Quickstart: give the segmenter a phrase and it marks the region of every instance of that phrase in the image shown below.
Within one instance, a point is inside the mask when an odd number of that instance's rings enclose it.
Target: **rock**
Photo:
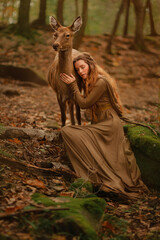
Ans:
[[[151,130],[146,127],[138,126],[125,126],[124,128],[127,133],[129,139],[131,144],[132,149],[134,153],[139,167],[141,172],[142,178],[144,182],[147,186],[155,189],[160,190],[160,142],[160,138],[159,136],[155,136]]]

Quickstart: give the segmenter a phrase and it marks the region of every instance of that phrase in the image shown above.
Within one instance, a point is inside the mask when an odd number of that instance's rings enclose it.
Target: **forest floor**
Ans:
[[[146,37],[146,43],[149,51],[145,53],[134,51],[130,47],[134,39],[130,38],[115,37],[112,55],[106,54],[105,51],[108,36],[86,36],[80,48],[80,51],[90,52],[100,66],[110,73],[117,81],[119,91],[126,115],[131,119],[139,122],[152,124],[159,130],[160,119],[159,114],[160,78],[160,37]],[[60,126],[61,122],[60,117],[60,112],[55,93],[49,86],[42,86],[24,82],[9,78],[0,78],[0,123],[5,126],[29,128],[48,130],[53,125]],[[156,240],[160,239],[160,201],[158,192],[152,190],[149,195],[135,202],[130,201],[126,202],[121,201],[115,198],[106,198],[107,205],[106,212],[111,215],[123,219],[128,222],[128,226],[123,238],[117,238],[123,231],[110,223],[105,221],[102,225],[100,234],[102,239],[139,239]],[[37,191],[51,197],[69,195],[68,182],[61,176],[47,177],[11,168],[5,165],[0,165],[0,213],[11,214],[23,209],[27,205],[32,203],[31,195]],[[6,36],[2,35],[0,46],[1,51],[0,56],[0,64],[4,64],[29,67],[36,71],[46,79],[47,70],[55,54],[51,46],[52,42],[52,33],[40,31],[37,37],[37,42],[25,40],[21,38],[11,35]],[[42,139],[38,140],[34,138],[30,140],[13,138],[14,139],[0,139],[0,151],[3,149],[23,163],[35,165],[41,161],[52,162],[55,168],[62,168],[69,169],[70,165],[64,157],[64,148],[62,143]],[[34,224],[23,217],[24,224],[20,224],[21,218],[4,218],[0,216],[0,232],[7,237],[3,239],[38,239],[34,233]],[[82,114],[82,124],[87,124],[86,118]],[[54,239],[67,239],[64,235]],[[66,124],[70,124],[69,117]],[[60,131],[59,126],[55,131]]]

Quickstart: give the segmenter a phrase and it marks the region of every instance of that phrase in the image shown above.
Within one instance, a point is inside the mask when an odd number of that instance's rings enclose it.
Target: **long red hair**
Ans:
[[[116,82],[114,78],[113,78],[105,71],[98,65],[89,53],[83,52],[85,53],[81,53],[76,57],[75,57],[73,61],[74,67],[75,69],[75,62],[82,60],[89,65],[89,69],[88,78],[85,80],[82,79],[81,82],[81,86],[84,90],[85,94],[86,97],[89,94],[95,85],[98,78],[101,77],[106,80],[112,101],[111,100],[114,109],[115,109],[119,116],[122,116],[122,110],[123,110],[121,101],[119,96]],[[94,113],[95,109],[93,105],[92,109],[93,115],[95,115]]]

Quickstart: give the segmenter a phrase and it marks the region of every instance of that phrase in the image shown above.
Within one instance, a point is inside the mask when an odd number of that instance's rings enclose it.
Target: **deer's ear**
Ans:
[[[54,31],[58,31],[56,30],[61,26],[59,22],[52,16],[49,17],[49,22],[51,26]]]
[[[70,28],[74,33],[80,30],[82,23],[82,19],[80,16],[76,18],[73,23],[70,27]]]

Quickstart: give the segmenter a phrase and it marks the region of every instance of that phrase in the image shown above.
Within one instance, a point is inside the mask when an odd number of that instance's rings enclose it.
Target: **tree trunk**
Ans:
[[[64,1],[65,0],[58,0],[57,7],[57,19],[61,24],[62,26],[64,24],[63,15]]]
[[[83,37],[85,33],[85,29],[87,24],[88,16],[88,0],[83,0],[82,13],[82,22],[83,20],[82,26],[80,30],[75,36],[73,44],[73,46],[76,50],[77,49],[79,48],[82,41]]]
[[[130,0],[126,0],[126,7],[125,22],[123,31],[123,35],[124,37],[128,35],[128,29],[129,15],[130,4]]]
[[[111,48],[113,40],[114,37],[117,30],[121,14],[122,14],[124,8],[125,2],[124,0],[121,0],[121,3],[118,11],[116,17],[112,31],[110,38],[108,42],[108,44],[106,50],[107,53],[111,53]]]
[[[142,0],[132,0],[132,1],[134,5],[136,20],[135,33],[134,44],[134,48],[137,50],[146,50],[146,46],[145,46],[143,33],[144,19],[144,10],[145,6],[144,5],[144,1]]]
[[[149,15],[150,19],[150,35],[153,36],[157,36],[158,35],[155,29],[155,24],[154,23],[152,9],[152,5],[150,0],[148,0]]]
[[[22,35],[24,35],[28,32],[29,28],[29,18],[30,4],[31,0],[20,0],[20,4],[19,9],[18,17],[17,32]]]
[[[40,25],[45,25],[46,23],[46,5],[47,1],[45,0],[40,0],[40,4],[39,15],[38,21]]]
[[[75,17],[78,17],[79,15],[79,9],[78,0],[75,0]]]

